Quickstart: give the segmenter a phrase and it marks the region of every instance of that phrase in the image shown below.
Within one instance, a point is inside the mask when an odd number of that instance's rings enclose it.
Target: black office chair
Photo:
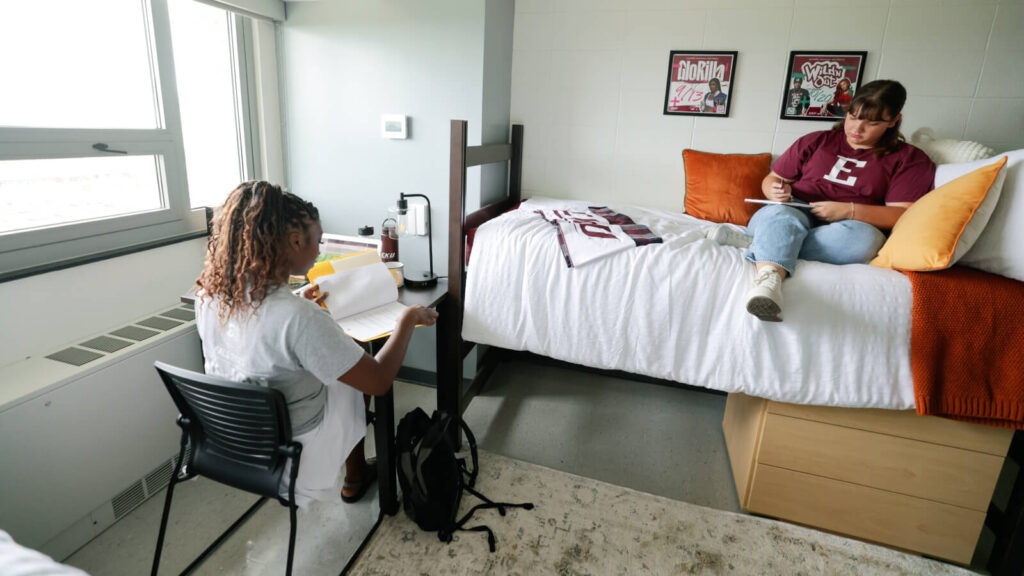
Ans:
[[[276,498],[290,509],[290,532],[286,574],[291,575],[296,531],[296,509],[294,490],[302,448],[300,443],[292,441],[291,427],[284,397],[280,391],[252,384],[239,383],[155,362],[155,367],[180,412],[176,422],[182,429],[181,450],[168,486],[152,570],[153,576],[157,574],[174,487],[177,482],[201,476],[263,496],[181,573],[189,574],[270,498]],[[280,498],[279,485],[288,459],[292,461],[288,499]]]

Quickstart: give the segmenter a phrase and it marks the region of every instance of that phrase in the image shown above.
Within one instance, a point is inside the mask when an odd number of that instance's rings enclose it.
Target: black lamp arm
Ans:
[[[434,276],[433,261],[432,238],[431,207],[430,200],[426,195],[413,193],[414,194],[400,193],[400,202],[404,202],[406,198],[417,197],[422,198],[426,201],[427,207],[426,222],[428,230],[428,244],[429,266],[429,272],[432,278]],[[400,208],[403,204],[399,204]]]

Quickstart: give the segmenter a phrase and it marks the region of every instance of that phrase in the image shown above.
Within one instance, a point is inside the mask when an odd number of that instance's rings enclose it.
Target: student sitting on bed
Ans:
[[[327,294],[316,295],[316,285],[308,287],[299,298],[287,288],[289,274],[304,275],[317,259],[322,232],[317,209],[310,203],[267,182],[248,181],[235,188],[219,210],[210,239],[204,269],[197,281],[197,325],[205,358],[205,372],[236,381],[256,382],[280,390],[287,401],[294,439],[304,445],[295,494],[298,505],[305,507],[312,500],[337,500],[340,465],[345,458],[346,478],[340,495],[345,502],[358,501],[374,478],[375,468],[366,464],[362,448],[366,426],[363,394],[380,395],[390,390],[416,324],[433,325],[438,313],[416,305],[405,310],[386,345],[375,358],[363,351],[338,325],[320,304]],[[288,472],[282,476],[281,494],[287,494]]]
[[[831,130],[812,133],[798,139],[774,164],[762,183],[762,191],[767,200],[808,204],[809,209],[782,205],[767,205],[756,212],[747,226],[752,239],[720,224],[708,231],[708,237],[720,243],[749,248],[746,257],[757,266],[754,285],[747,295],[746,310],[764,321],[781,321],[783,302],[781,283],[786,276],[794,273],[797,258],[836,264],[866,263],[876,255],[897,220],[910,204],[932,189],[936,166],[922,151],[907,143],[899,130],[906,91],[900,83],[890,80],[877,80],[864,85],[850,104],[845,119],[836,123]]]

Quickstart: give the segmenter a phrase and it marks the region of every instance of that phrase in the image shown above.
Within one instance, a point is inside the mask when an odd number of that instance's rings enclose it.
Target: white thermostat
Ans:
[[[406,115],[396,114],[384,114],[381,118],[381,131],[382,137],[392,139],[407,139],[407,119]]]

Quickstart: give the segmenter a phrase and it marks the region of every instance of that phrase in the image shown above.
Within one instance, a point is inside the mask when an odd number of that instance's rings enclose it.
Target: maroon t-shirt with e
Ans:
[[[895,152],[877,159],[871,149],[855,149],[848,145],[843,130],[830,130],[804,135],[772,164],[772,171],[791,182],[794,197],[808,202],[831,201],[878,205],[901,202],[914,202],[933,188],[935,165],[922,150],[905,143]]]

